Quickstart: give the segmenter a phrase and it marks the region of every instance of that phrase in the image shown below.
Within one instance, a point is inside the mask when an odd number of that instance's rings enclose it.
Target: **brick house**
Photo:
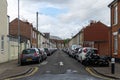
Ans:
[[[27,45],[30,47],[37,47],[37,31],[34,27],[33,29],[33,25],[30,23],[29,22],[20,20],[19,23],[20,21],[20,35],[21,39],[20,40],[22,44],[24,42],[25,43],[25,47],[27,47]],[[16,36],[18,36],[18,18],[14,19],[14,20],[10,22],[9,33],[9,35]],[[27,44],[28,39],[30,42],[30,44]]]
[[[110,28],[104,24],[99,21],[98,22],[94,21],[91,21],[90,25],[88,25],[85,29],[84,27],[83,37],[84,35],[83,40],[84,40],[83,45],[85,47],[93,47],[98,49],[99,50],[99,54],[101,55],[105,55],[110,56],[109,52],[110,54],[110,43],[109,45],[110,41]]]
[[[108,5],[108,6],[110,9],[111,15],[110,13],[111,19],[111,36],[112,34],[111,39],[112,46],[111,49],[112,47],[111,53],[113,57],[116,57],[116,59],[120,59],[120,0],[115,0]]]

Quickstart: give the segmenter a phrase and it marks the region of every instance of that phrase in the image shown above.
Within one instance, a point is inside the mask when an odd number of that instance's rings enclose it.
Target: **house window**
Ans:
[[[118,8],[116,4],[114,7],[114,24],[115,26],[118,22]]]
[[[114,53],[117,54],[118,48],[118,40],[117,35],[114,35]]]
[[[1,51],[4,51],[4,35],[2,35],[1,38]]]

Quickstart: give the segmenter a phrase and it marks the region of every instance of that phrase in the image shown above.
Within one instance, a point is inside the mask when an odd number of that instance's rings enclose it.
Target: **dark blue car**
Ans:
[[[31,48],[23,50],[20,57],[21,65],[26,62],[36,62],[40,63],[42,59],[41,57],[41,53],[40,55],[39,52],[37,48]]]

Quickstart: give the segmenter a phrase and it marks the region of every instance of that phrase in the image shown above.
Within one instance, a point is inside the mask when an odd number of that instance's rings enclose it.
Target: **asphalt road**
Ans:
[[[37,66],[39,68],[37,72],[33,75],[31,76],[18,79],[15,80],[104,80],[93,76],[86,71],[85,68],[85,67],[75,60],[71,58],[65,53],[59,50],[57,51],[53,54],[54,55],[48,56],[47,60],[42,62],[43,63],[37,64],[34,65]]]

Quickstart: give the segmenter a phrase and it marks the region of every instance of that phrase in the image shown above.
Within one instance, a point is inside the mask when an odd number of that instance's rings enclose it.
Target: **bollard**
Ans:
[[[111,61],[111,73],[114,74],[115,74],[115,58],[112,58]]]

